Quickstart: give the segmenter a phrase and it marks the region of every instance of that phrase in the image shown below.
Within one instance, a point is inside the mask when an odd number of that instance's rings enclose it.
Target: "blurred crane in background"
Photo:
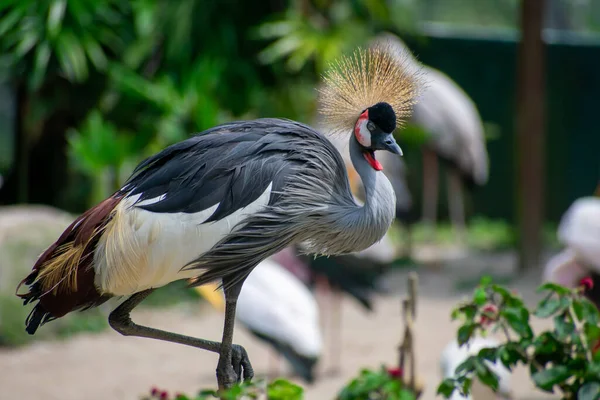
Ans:
[[[423,150],[423,220],[433,226],[437,220],[439,188],[439,173],[438,158],[448,165],[447,175],[449,216],[463,243],[466,238],[466,226],[464,190],[465,185],[469,188],[486,184],[488,180],[489,163],[484,134],[483,124],[474,103],[464,91],[446,75],[440,71],[421,64],[413,57],[407,57],[405,61],[414,70],[421,69],[425,77],[426,85],[416,105],[410,122],[424,130],[430,136]],[[399,54],[412,53],[401,39],[391,34],[381,34],[373,43],[393,42]]]
[[[342,322],[341,315],[341,301],[344,294],[348,295],[356,301],[368,312],[374,311],[373,298],[374,294],[386,292],[379,284],[379,280],[394,259],[391,255],[391,242],[387,234],[382,241],[362,252],[339,256],[321,257],[314,257],[304,254],[299,246],[289,247],[273,255],[272,259],[292,273],[307,286],[316,292],[320,299],[321,317],[321,324],[324,335],[328,337],[326,346],[331,365],[330,372],[335,374],[339,371],[341,363]]]

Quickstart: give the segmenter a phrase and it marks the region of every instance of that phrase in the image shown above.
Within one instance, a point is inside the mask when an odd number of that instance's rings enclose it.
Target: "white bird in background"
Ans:
[[[236,319],[255,336],[268,344],[278,353],[286,358],[291,365],[295,373],[308,383],[312,383],[315,379],[314,368],[321,354],[322,348],[322,341],[319,323],[319,313],[317,303],[309,289],[290,272],[269,257],[254,269],[247,279],[240,293],[236,315]],[[203,286],[194,288],[218,309],[224,311],[222,291],[215,292],[216,286]]]
[[[481,349],[497,347],[501,344],[494,339],[488,338],[476,337],[468,342],[469,343],[459,347],[457,340],[453,340],[446,346],[441,355],[440,362],[441,373],[443,378],[455,377],[456,368],[469,357],[478,353]],[[493,363],[488,361],[487,363],[489,367],[499,378],[499,382],[498,393],[495,393],[490,389],[482,384],[475,377],[471,390],[471,395],[466,397],[461,395],[456,389],[449,400],[477,400],[510,399],[512,396],[510,386],[510,380],[511,372],[500,362]]]
[[[583,197],[578,199],[570,206],[561,219],[557,233],[559,241],[565,246],[564,250],[550,259],[545,268],[543,279],[552,282],[571,288],[579,286],[582,278],[589,276],[594,284],[592,288],[587,290],[585,295],[600,308],[600,182],[596,191],[596,197]]]
[[[302,254],[301,246],[289,247],[275,254],[271,258],[314,291],[319,299],[322,332],[327,336],[329,374],[335,374],[341,369],[342,327],[341,299],[345,293],[357,301],[367,312],[373,312],[373,295],[384,290],[376,283],[388,266],[394,259],[394,248],[387,234],[380,242],[361,252],[341,256],[319,257],[313,257]]]
[[[425,77],[427,85],[414,108],[414,112],[410,122],[424,130],[430,137],[423,151],[423,218],[426,223],[435,224],[437,217],[439,182],[438,159],[445,161],[449,167],[447,171],[449,211],[450,218],[457,232],[464,240],[466,232],[463,189],[464,184],[470,187],[475,185],[482,186],[488,182],[489,163],[482,120],[473,101],[453,80],[439,70],[418,63],[413,56],[405,62],[414,64],[414,68],[420,68]],[[390,34],[382,34],[374,42],[389,40],[395,44],[400,54],[411,54],[407,47],[397,36]]]

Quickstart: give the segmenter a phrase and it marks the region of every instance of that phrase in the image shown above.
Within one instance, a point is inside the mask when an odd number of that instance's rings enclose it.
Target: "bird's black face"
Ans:
[[[387,103],[382,102],[370,107],[363,112],[357,121],[355,127],[355,136],[358,142],[361,146],[367,160],[372,167],[377,170],[382,170],[382,166],[375,158],[374,152],[377,150],[384,150],[389,151],[395,154],[402,155],[402,151],[396,142],[393,136],[393,132],[396,127],[396,116],[392,107]]]

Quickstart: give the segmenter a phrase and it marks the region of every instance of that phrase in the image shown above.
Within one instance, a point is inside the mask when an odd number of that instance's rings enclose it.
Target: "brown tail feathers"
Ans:
[[[95,273],[92,267],[94,251],[105,226],[112,217],[112,212],[123,196],[119,194],[110,197],[87,211],[75,220],[62,234],[38,259],[34,266],[32,272],[17,286],[17,292],[22,284],[26,284],[29,288],[29,292],[24,294],[16,294],[24,300],[24,305],[34,301],[38,301],[26,320],[26,331],[30,334],[34,334],[39,326],[60,317],[72,311],[93,307],[101,304],[111,297],[99,293],[94,284]]]

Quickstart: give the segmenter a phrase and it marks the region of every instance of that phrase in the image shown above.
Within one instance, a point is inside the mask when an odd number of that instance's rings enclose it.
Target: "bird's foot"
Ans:
[[[217,367],[217,376],[218,384],[220,389],[228,389],[236,383],[243,381],[250,381],[254,376],[254,372],[246,351],[241,345],[232,345],[232,354],[230,362],[222,357],[220,357],[218,366]]]

